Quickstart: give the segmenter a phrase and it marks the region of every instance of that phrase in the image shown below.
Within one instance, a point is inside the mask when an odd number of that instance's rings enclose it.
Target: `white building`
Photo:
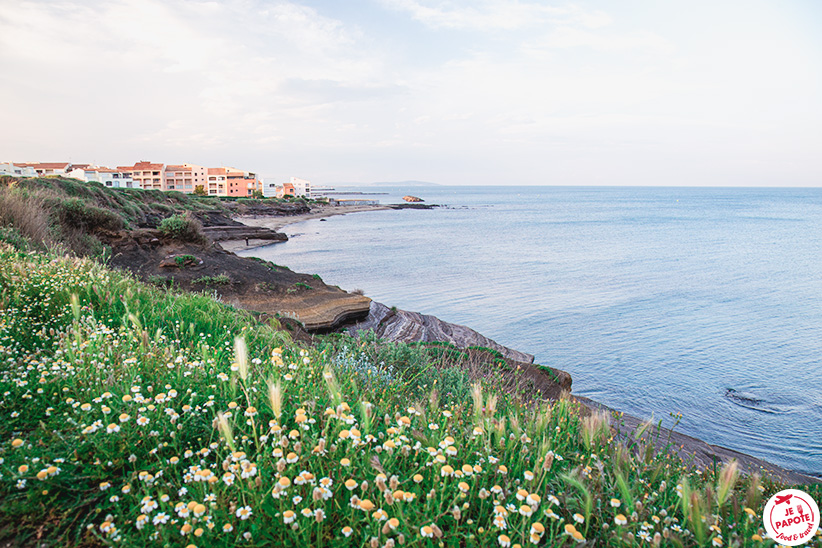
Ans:
[[[272,180],[267,180],[261,179],[262,190],[264,198],[272,198],[277,197],[277,187],[276,183]]]
[[[85,166],[81,167],[76,167],[69,172],[67,176],[87,182],[98,182],[110,188],[134,188],[131,172],[118,169],[114,169],[98,166]]]
[[[36,177],[37,174],[33,167],[20,164],[15,164],[11,162],[4,163],[0,163],[0,176],[9,175],[7,176],[24,177]]]
[[[29,167],[33,169],[36,177],[53,176],[67,176],[72,167],[71,163],[65,162],[57,162],[55,163],[17,163],[13,165],[21,168],[25,167]]]
[[[303,196],[307,198],[311,198],[311,185],[310,181],[306,180],[296,177],[291,177],[290,182],[294,189],[295,196]]]

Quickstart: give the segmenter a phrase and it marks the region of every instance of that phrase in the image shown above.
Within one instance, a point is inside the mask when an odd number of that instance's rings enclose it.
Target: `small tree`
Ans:
[[[193,194],[199,196],[206,196],[207,194],[203,185],[196,185],[194,189]]]

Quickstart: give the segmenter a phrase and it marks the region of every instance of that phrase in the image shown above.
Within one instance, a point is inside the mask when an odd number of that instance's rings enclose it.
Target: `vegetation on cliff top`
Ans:
[[[41,250],[57,247],[85,256],[99,256],[105,254],[105,247],[98,236],[101,231],[141,228],[158,228],[166,231],[169,235],[193,242],[202,241],[202,236],[196,229],[197,218],[215,215],[224,220],[248,207],[290,207],[305,203],[298,200],[287,200],[186,195],[179,192],[165,192],[157,190],[121,189],[108,188],[98,183],[88,183],[69,178],[50,177],[40,178],[24,178],[0,177],[0,240],[21,249],[31,248]]]
[[[301,346],[275,323],[258,323],[252,315],[202,296],[154,289],[90,260],[20,252],[0,243],[0,498],[0,539],[26,545],[47,539],[48,545],[175,546],[687,546],[764,546],[761,513],[764,499],[785,486],[755,477],[739,478],[734,466],[698,471],[670,453],[655,453],[648,439],[650,428],[630,447],[615,439],[603,416],[583,414],[571,402],[529,402],[486,386],[470,386],[464,373],[437,368],[423,347],[402,344],[377,346],[338,335],[325,338],[313,347]],[[817,485],[803,487],[819,500],[822,492]]]

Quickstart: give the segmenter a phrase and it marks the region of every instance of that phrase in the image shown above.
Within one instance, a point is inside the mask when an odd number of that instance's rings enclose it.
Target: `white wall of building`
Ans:
[[[304,196],[310,198],[311,196],[311,185],[310,181],[296,177],[291,177],[290,181],[294,188],[296,196]]]
[[[6,175],[20,177],[36,177],[37,175],[35,171],[32,167],[22,166],[15,166],[11,161],[6,163],[0,163],[0,175]]]
[[[130,173],[106,168],[80,168],[71,170],[67,176],[86,182],[98,182],[109,188],[130,188],[134,187],[132,178]]]
[[[277,197],[277,187],[276,183],[272,180],[267,180],[261,179],[263,196],[269,198]]]

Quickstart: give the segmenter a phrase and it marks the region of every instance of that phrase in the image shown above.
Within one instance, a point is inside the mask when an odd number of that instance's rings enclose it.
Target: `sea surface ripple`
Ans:
[[[361,290],[377,301],[469,326],[507,346],[534,354],[538,362],[568,371],[574,378],[574,392],[635,415],[673,423],[669,413],[683,413],[680,431],[805,473],[822,474],[822,189],[545,187],[432,187],[361,187],[359,191],[387,193],[368,197],[389,204],[410,193],[446,207],[429,210],[376,211],[303,222],[285,227],[290,241],[246,252],[302,272],[318,273],[328,283]]]

